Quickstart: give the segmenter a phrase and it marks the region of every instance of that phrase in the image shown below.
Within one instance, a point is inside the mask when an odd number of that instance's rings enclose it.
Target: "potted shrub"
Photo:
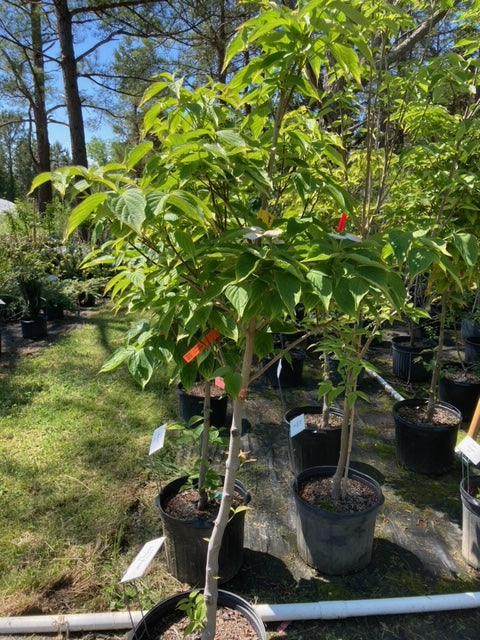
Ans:
[[[10,251],[10,257],[13,267],[13,272],[24,302],[24,310],[21,320],[23,338],[35,339],[47,337],[47,324],[44,309],[43,287],[45,275],[48,268],[48,264],[40,248],[31,242],[25,242],[12,247]]]
[[[436,290],[441,297],[440,325],[438,343],[433,364],[428,397],[408,399],[396,403],[393,408],[397,455],[399,463],[413,471],[429,474],[443,474],[452,467],[458,428],[462,420],[462,414],[451,405],[438,401],[438,389],[442,363],[442,354],[448,305],[453,292],[460,290],[469,282],[478,258],[477,238],[470,234],[453,232],[444,240],[427,240],[427,247],[438,244],[438,251],[430,254],[432,263],[430,276]]]

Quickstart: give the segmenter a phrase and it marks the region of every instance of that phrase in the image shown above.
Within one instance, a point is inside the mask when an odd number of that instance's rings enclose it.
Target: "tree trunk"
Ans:
[[[30,2],[30,19],[32,40],[33,58],[32,72],[34,83],[34,101],[33,105],[35,125],[37,152],[37,156],[35,160],[36,170],[40,172],[46,172],[51,170],[50,147],[48,133],[48,121],[46,109],[45,90],[45,79],[41,14],[41,3],[35,2]],[[49,180],[38,188],[36,193],[38,209],[40,213],[44,212],[47,204],[51,203],[53,195],[52,184]]]
[[[78,74],[73,42],[72,15],[68,5],[68,0],[54,0],[54,4],[57,23],[57,31],[59,40],[61,57],[60,62],[62,70],[63,79],[70,134],[72,161],[75,165],[87,166],[87,155],[82,108],[78,84]]]
[[[241,434],[241,423],[244,411],[245,397],[249,383],[253,354],[256,321],[254,317],[250,322],[246,334],[246,342],[242,365],[242,388],[239,394],[233,401],[233,413],[222,498],[219,512],[215,521],[214,528],[209,541],[207,557],[206,580],[204,594],[206,609],[206,625],[202,632],[202,640],[214,640],[218,592],[219,553],[225,528],[229,519],[236,478],[240,462],[239,456],[241,448],[240,438]]]

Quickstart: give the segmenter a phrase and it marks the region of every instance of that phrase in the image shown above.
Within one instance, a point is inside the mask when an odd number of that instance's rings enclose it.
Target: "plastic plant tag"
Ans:
[[[455,452],[460,453],[468,459],[473,465],[478,466],[480,463],[480,445],[474,440],[469,436],[465,436],[461,443],[456,447]]]
[[[276,375],[278,380],[280,380],[280,377],[282,369],[282,359],[280,359],[277,366]]]
[[[293,418],[290,422],[290,437],[292,438],[305,429],[305,414],[301,414]]]
[[[163,424],[154,431],[151,441],[148,455],[150,456],[163,447],[166,433],[167,424]]]
[[[219,339],[221,335],[218,330],[212,329],[208,334],[183,356],[183,360],[187,363],[191,362],[208,346],[213,342]]]
[[[266,225],[268,229],[270,229],[274,221],[274,216],[264,209],[261,209],[258,214],[258,219],[260,219]]]
[[[142,577],[165,540],[165,536],[152,540],[144,544],[144,545],[132,562],[123,576],[120,583],[131,582],[136,580]]]

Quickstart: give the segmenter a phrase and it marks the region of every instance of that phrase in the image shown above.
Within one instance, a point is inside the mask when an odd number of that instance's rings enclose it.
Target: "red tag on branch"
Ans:
[[[343,232],[345,228],[347,221],[347,217],[346,213],[342,213],[337,227],[337,231],[339,232]]]
[[[183,356],[183,358],[186,363],[190,363],[192,361],[208,346],[213,342],[219,339],[221,335],[217,329],[213,329]]]

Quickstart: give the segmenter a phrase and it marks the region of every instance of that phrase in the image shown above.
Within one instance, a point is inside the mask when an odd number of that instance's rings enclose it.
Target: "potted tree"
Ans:
[[[322,67],[361,85],[362,65],[358,57],[359,25],[375,25],[361,14],[361,8],[346,13],[334,2],[321,9],[331,13],[331,21],[308,2],[297,10],[271,3],[241,30],[229,47],[226,63],[248,46],[258,47],[257,55],[224,85],[208,85],[191,91],[179,80],[164,74],[145,93],[145,140],[129,152],[124,163],[89,170],[75,166],[36,177],[33,188],[50,179],[63,193],[69,184],[75,196],[84,196],[71,214],[69,232],[87,221],[109,229],[113,238],[94,254],[91,261],[118,265],[108,288],[116,304],[145,314],[145,320],[129,334],[126,346],[114,355],[107,367],[125,363],[141,384],[147,384],[155,367],[172,361],[182,381],[195,379],[197,368],[206,380],[221,376],[233,404],[232,418],[220,508],[209,540],[203,596],[206,621],[201,632],[203,640],[213,640],[218,592],[218,554],[229,517],[241,452],[241,424],[251,382],[253,356],[260,360],[273,352],[273,335],[299,331],[295,320],[297,305],[304,305],[307,332],[320,332],[342,318],[339,340],[347,345],[352,364],[346,374],[340,460],[333,472],[332,498],[335,503],[364,480],[348,468],[358,376],[367,342],[362,344],[364,315],[369,317],[388,301],[393,310],[402,307],[406,298],[404,284],[391,265],[404,250],[392,234],[369,235],[362,224],[361,239],[331,232],[340,210],[354,208],[342,186],[345,164],[338,132],[320,126],[324,95],[318,81]],[[382,500],[375,485],[370,487],[374,502],[367,507],[375,512]],[[193,373],[184,358],[193,349],[196,354]],[[329,41],[334,57],[327,46],[311,47],[310,43]],[[313,119],[301,102],[320,112]],[[295,489],[299,496],[305,483],[297,479]],[[368,43],[362,39],[362,51],[368,51]],[[318,310],[323,308],[326,318],[319,319]]]
[[[431,255],[432,260],[430,277],[435,284],[435,290],[441,297],[440,327],[438,343],[433,364],[428,397],[407,399],[396,403],[393,408],[393,417],[395,425],[397,456],[400,464],[414,471],[429,474],[441,474],[452,468],[458,428],[462,420],[462,414],[453,406],[438,400],[438,390],[442,364],[442,354],[448,303],[453,292],[461,290],[470,280],[478,259],[478,240],[471,234],[452,232],[447,239],[442,240],[428,239],[425,251],[437,244],[439,249]]]

